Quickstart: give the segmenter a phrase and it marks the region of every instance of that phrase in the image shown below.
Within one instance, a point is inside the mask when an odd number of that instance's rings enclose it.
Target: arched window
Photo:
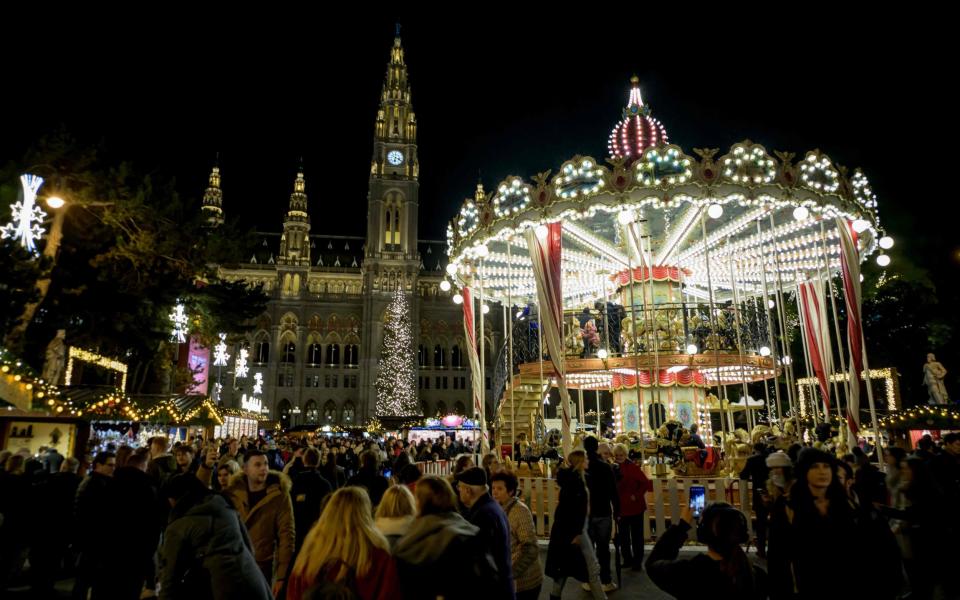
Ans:
[[[322,346],[318,343],[311,343],[307,349],[307,363],[311,366],[316,366],[322,364]]]
[[[467,416],[466,413],[465,407],[462,401],[457,401],[454,406],[454,411],[453,409],[454,414],[463,416]]]
[[[326,350],[326,364],[329,366],[336,366],[340,364],[340,348],[339,344],[328,344]]]
[[[313,400],[309,400],[306,405],[304,413],[305,415],[305,422],[308,424],[314,425],[318,424],[319,416],[319,411],[316,402]]]
[[[446,360],[445,351],[443,347],[438,344],[434,349],[434,366],[438,368],[444,368]]]
[[[324,404],[323,413],[323,425],[329,425],[334,423],[336,418],[336,405],[333,400],[329,400]]]
[[[424,344],[418,345],[417,356],[418,364],[421,369],[427,366],[426,361],[426,349]]]
[[[447,407],[443,401],[437,401],[437,414],[439,417],[443,417],[447,415]]]
[[[269,361],[270,347],[268,334],[265,332],[261,332],[255,339],[253,350],[253,362],[257,364],[264,364]]]
[[[459,346],[455,344],[451,350],[451,364],[452,368],[459,369],[463,367],[462,360],[462,354]]]
[[[343,408],[343,420],[342,418],[344,424],[352,424],[356,417],[354,404],[348,401]]]
[[[293,341],[288,341],[283,344],[283,353],[281,359],[281,363],[295,363],[296,357],[295,359],[296,346]]]
[[[286,429],[290,427],[291,409],[291,405],[289,401],[283,398],[277,406],[277,407],[281,428]]]
[[[350,367],[357,367],[358,365],[359,357],[358,346],[355,344],[348,344],[344,346],[344,365]]]

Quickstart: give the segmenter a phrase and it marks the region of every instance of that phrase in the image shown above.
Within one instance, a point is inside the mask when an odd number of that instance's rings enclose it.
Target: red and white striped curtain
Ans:
[[[481,444],[481,453],[486,454],[489,450],[489,434],[486,426],[483,388],[484,384],[485,374],[481,371],[474,322],[474,305],[470,287],[465,287],[461,290],[463,311],[463,321],[465,337],[468,349],[468,359],[472,375],[472,386],[474,405],[474,418],[479,421],[482,433]]]
[[[863,370],[863,342],[861,310],[860,261],[857,245],[857,235],[849,221],[838,217],[835,222],[840,235],[841,251],[841,268],[847,315],[847,339],[850,356],[849,373],[850,389],[846,417],[853,444],[859,429],[859,401],[861,374]]]
[[[829,420],[830,412],[830,393],[829,378],[832,373],[832,348],[829,335],[823,281],[817,280],[802,283],[798,285],[801,302],[803,322],[806,334],[811,362],[823,397],[826,415]]]
[[[562,445],[565,457],[572,449],[570,429],[572,409],[568,392],[565,382],[565,369],[562,324],[563,315],[561,257],[562,251],[562,230],[560,221],[546,226],[547,235],[542,238],[532,229],[527,230],[527,241],[533,266],[540,310],[540,324],[551,362],[557,377],[557,382],[560,394]]]

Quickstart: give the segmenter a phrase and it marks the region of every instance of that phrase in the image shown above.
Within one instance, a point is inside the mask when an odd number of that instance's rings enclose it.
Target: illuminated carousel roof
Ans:
[[[642,102],[639,87],[639,79],[635,76],[631,78],[632,87],[628,99],[628,103],[623,112],[623,118],[614,128],[610,135],[608,142],[608,149],[611,157],[625,159],[629,162],[641,157],[646,149],[651,147],[666,144],[668,140],[665,128],[658,120],[650,116],[650,108]]]
[[[781,282],[788,288],[824,269],[839,270],[840,248],[835,216],[853,222],[862,256],[875,252],[882,234],[876,200],[866,176],[858,169],[851,173],[818,150],[811,150],[798,160],[793,152],[769,152],[764,146],[745,139],[718,156],[719,149],[695,148],[692,156],[676,145],[660,143],[645,148],[639,159],[611,158],[604,165],[590,156],[575,156],[553,171],[542,172],[529,180],[510,175],[489,194],[479,185],[475,197],[467,200],[448,228],[449,273],[460,285],[474,277],[480,257],[484,258],[484,292],[495,299],[521,303],[535,299],[535,284],[524,232],[547,223],[562,221],[563,239],[562,261],[564,300],[568,306],[607,296],[625,281],[629,273],[664,273],[685,283],[684,292],[695,298],[708,298],[708,282],[718,300],[730,299],[734,288],[741,298],[762,294],[764,274],[769,285]],[[892,245],[892,239],[883,239],[884,248]]]

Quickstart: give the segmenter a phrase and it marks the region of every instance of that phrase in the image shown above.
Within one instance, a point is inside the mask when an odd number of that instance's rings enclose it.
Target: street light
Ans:
[[[45,202],[49,208],[56,210],[61,208],[67,203],[64,199],[58,196],[54,195],[46,198]]]

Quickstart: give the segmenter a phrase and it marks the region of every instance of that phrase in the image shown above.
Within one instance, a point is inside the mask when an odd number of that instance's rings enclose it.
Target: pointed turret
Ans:
[[[289,207],[284,221],[279,260],[281,264],[310,266],[309,232],[310,228],[310,221],[307,209],[307,195],[305,191],[305,181],[303,163],[301,158],[294,184],[294,188],[289,200]]]
[[[222,195],[219,164],[217,159],[210,175],[208,185],[204,193],[202,207],[202,212],[207,218],[208,225],[212,227],[216,227],[223,224],[224,220],[222,205]]]

